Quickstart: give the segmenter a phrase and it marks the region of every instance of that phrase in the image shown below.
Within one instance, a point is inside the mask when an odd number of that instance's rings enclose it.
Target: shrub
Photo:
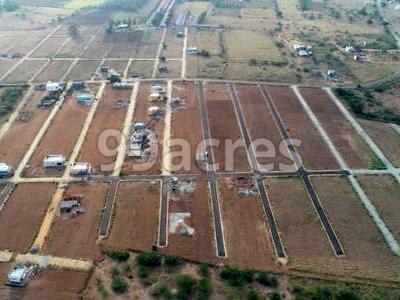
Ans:
[[[252,282],[253,278],[253,272],[248,270],[244,271],[231,267],[227,267],[222,270],[221,269],[220,276],[222,279],[227,281],[230,285],[235,286],[242,286],[246,283]]]
[[[152,252],[150,253],[141,253],[136,257],[136,261],[138,265],[147,266],[160,266],[161,264],[162,257],[157,253],[156,252]]]
[[[138,275],[141,279],[144,279],[148,277],[149,275],[149,269],[147,267],[139,265],[137,269]]]
[[[113,260],[117,262],[124,262],[128,260],[130,256],[130,253],[127,251],[110,251],[106,253],[107,256]]]
[[[210,282],[208,278],[203,278],[199,280],[199,284],[197,290],[196,289],[195,299],[198,300],[206,300],[210,298],[212,292],[212,288]]]
[[[268,294],[268,299],[273,300],[281,300],[283,299],[281,293],[277,292],[278,291],[274,291]],[[331,299],[329,298],[323,298],[326,299]]]
[[[123,278],[119,276],[116,276],[112,278],[112,280],[111,287],[114,292],[118,294],[122,294],[125,293],[128,287],[128,286],[127,282]]]
[[[204,277],[208,277],[209,276],[209,272],[208,265],[204,263],[201,263],[199,266],[199,272],[200,276]]]
[[[173,267],[178,265],[182,263],[182,259],[180,257],[176,256],[165,256],[164,261],[166,266]]]
[[[173,299],[173,296],[171,291],[168,286],[167,287],[164,283],[160,283],[154,287],[151,292],[151,293],[153,297],[157,297],[168,300],[169,299]]]
[[[259,300],[260,298],[260,297],[259,293],[255,290],[250,290],[247,294],[246,299],[249,300]]]
[[[256,277],[256,281],[261,284],[268,287],[272,287],[274,288],[278,286],[278,281],[276,277],[272,276],[265,272],[259,272]]]
[[[189,298],[192,294],[194,290],[196,283],[196,279],[189,275],[184,274],[186,275],[180,275],[176,277],[176,283],[178,287],[177,295],[176,295],[178,299],[185,299]]]

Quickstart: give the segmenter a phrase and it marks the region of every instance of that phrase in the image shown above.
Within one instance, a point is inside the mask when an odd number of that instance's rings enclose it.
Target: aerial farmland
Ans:
[[[52,1],[0,0],[0,299],[398,299],[400,292],[400,204],[400,110],[398,88],[400,35],[394,11],[400,9],[385,0],[369,3],[358,1],[278,0],[219,0],[211,2],[162,0]]]

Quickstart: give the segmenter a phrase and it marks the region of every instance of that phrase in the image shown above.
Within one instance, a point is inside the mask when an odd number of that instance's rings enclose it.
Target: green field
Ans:
[[[107,1],[105,0],[70,0],[65,6],[66,9],[73,10],[77,10],[81,9],[85,7],[92,6],[97,6],[101,5]]]
[[[252,31],[247,31],[236,30],[232,31],[224,32],[224,36],[227,49],[228,57],[230,60],[241,61],[253,59],[257,60],[274,61],[274,62],[282,60],[282,57],[278,49],[275,45],[275,43],[272,39],[261,33]]]

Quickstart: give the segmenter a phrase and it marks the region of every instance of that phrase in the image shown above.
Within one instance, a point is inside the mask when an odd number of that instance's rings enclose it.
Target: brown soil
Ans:
[[[69,40],[55,57],[72,58],[78,57],[82,54],[81,53],[86,45],[90,41],[90,37],[85,38],[81,38]]]
[[[167,34],[166,33],[165,43],[167,47],[163,50],[161,55],[166,57],[167,58],[182,58],[183,40],[184,39],[176,37],[176,35],[179,30],[168,29]]]
[[[197,84],[191,83],[178,83],[174,85],[173,92],[173,97],[182,97],[185,101],[185,107],[174,109],[172,113],[171,135],[171,139],[182,139],[190,144],[190,156],[187,157],[190,159],[190,167],[185,169],[182,165],[181,169],[176,171],[176,173],[199,173],[200,170],[196,162],[196,149],[203,140],[203,133],[202,122],[199,107],[198,88]],[[181,146],[172,146],[170,151],[182,151]],[[183,163],[183,161],[179,158],[172,161],[173,165]]]
[[[4,75],[12,66],[18,62],[17,60],[2,60],[1,64],[0,65],[0,77]]]
[[[75,96],[70,96],[65,100],[65,102],[42,139],[38,147],[30,160],[29,165],[26,169],[28,176],[60,176],[62,172],[55,170],[45,170],[43,167],[43,158],[47,155],[52,154],[59,155],[63,155],[68,159],[74,147],[89,111],[90,107],[78,105]]]
[[[311,120],[303,109],[301,104],[292,90],[288,87],[272,86],[264,87],[269,93],[274,104],[278,110],[291,139],[299,140],[302,144],[297,149],[306,168],[310,170],[315,169],[319,170],[324,169],[338,169],[339,167],[333,155],[315,127]]]
[[[219,147],[213,147],[214,163],[219,163],[219,168],[216,167],[217,170],[230,171],[249,171],[250,169],[244,139],[242,136],[234,109],[228,85],[220,84],[207,84],[205,87],[205,95],[210,127],[211,135],[212,138],[218,140],[220,143]],[[231,162],[229,151],[225,145],[225,140],[231,140],[232,143],[239,141],[243,142],[237,145],[242,145],[233,152],[233,161]]]
[[[269,157],[258,157],[258,161],[261,170],[266,171],[280,170],[280,171],[296,169],[286,144],[279,131],[272,114],[266,103],[258,86],[254,85],[237,85],[236,88],[241,105],[247,128],[252,141],[264,139],[271,143],[270,147],[258,147],[256,150],[270,153]]]
[[[356,277],[378,279],[394,280],[399,281],[397,274],[400,264],[400,258],[393,255],[371,218],[363,207],[361,202],[352,189],[346,178],[340,177],[313,177],[312,181],[321,200],[325,210],[332,224],[338,235],[346,254],[346,258],[342,259],[340,265],[337,261],[334,266],[326,263],[318,266],[320,271],[336,273],[342,276],[350,275]],[[305,268],[310,269],[316,266],[309,265]]]
[[[67,80],[90,80],[94,74],[96,70],[100,64],[101,60],[90,60],[86,61],[78,61],[76,65],[72,68],[71,72],[67,75]]]
[[[333,260],[335,258],[334,251],[331,246],[328,238],[314,209],[310,198],[300,178],[278,178],[270,177],[265,180],[265,186],[274,211],[278,228],[281,233],[283,242],[289,261],[307,263],[312,263],[317,259]]]
[[[26,83],[46,62],[47,61],[41,60],[26,60],[20,65],[4,79],[5,84],[6,83]]]
[[[166,73],[161,73],[159,71],[157,77],[164,78],[176,78],[181,76],[182,66],[182,65],[181,61],[177,60],[168,60],[164,62],[159,64],[159,66],[164,66],[167,68],[168,72]]]
[[[107,60],[106,59],[105,64],[116,71],[121,74],[124,74],[125,69],[128,63],[128,60]]]
[[[157,174],[161,173],[162,153],[162,146],[164,130],[164,119],[160,120],[155,123],[151,123],[150,117],[148,115],[148,108],[155,105],[161,108],[161,109],[165,109],[165,104],[158,102],[149,102],[149,98],[150,90],[152,83],[145,83],[140,85],[138,94],[136,99],[134,116],[133,117],[133,122],[143,122],[148,125],[150,125],[157,138],[158,144],[158,152],[153,154],[155,155],[147,161],[141,160],[134,160],[127,157],[123,165],[122,173],[128,175],[141,173],[152,174]]]
[[[208,182],[205,180],[197,180],[197,187],[193,195],[186,195],[177,200],[172,200],[169,194],[169,213],[189,213],[191,214],[190,218],[185,219],[185,224],[191,227],[196,231],[193,237],[184,236],[178,233],[168,233],[168,247],[160,249],[162,253],[166,253],[172,255],[177,255],[192,261],[212,263],[216,260],[215,237],[212,223],[211,202],[209,197]]]
[[[160,187],[159,183],[140,182],[133,182],[125,183],[121,182],[119,186],[115,201],[113,223],[108,238],[101,241],[102,246],[107,249],[129,249],[137,251],[151,251],[153,245],[157,244],[160,196]]]
[[[96,244],[97,238],[97,233],[101,218],[109,185],[105,183],[93,183],[89,184],[76,184],[72,185],[67,189],[66,193],[71,195],[78,194],[83,194],[83,205],[85,209],[85,213],[74,217],[62,216],[57,212],[57,216],[52,225],[43,248],[43,253],[62,257],[90,259],[95,260],[100,260],[102,256],[100,249]]]
[[[381,176],[358,176],[358,180],[366,193],[378,211],[379,214],[391,231],[397,241],[400,241],[400,219],[398,216],[398,212],[400,208],[400,190],[399,185],[394,178],[388,175],[383,175]]]
[[[63,300],[78,299],[80,294],[85,288],[90,273],[83,272],[64,270],[51,269],[41,270],[28,284],[25,288],[16,288],[5,286],[5,279],[9,271],[13,265],[12,263],[0,263],[0,274],[1,278],[0,287],[0,299],[29,299],[34,300],[38,299],[51,300],[56,299]]]
[[[42,221],[55,189],[55,185],[51,183],[28,183],[18,185],[0,213],[0,229],[2,233],[0,236],[0,249],[3,250],[8,249],[23,252],[27,251],[31,245],[40,227]]]
[[[50,57],[55,54],[55,53],[62,45],[66,39],[65,37],[51,37],[45,42],[33,53],[31,57],[36,58],[41,58]]]
[[[234,265],[241,268],[264,270],[276,270],[276,266],[275,255],[269,231],[263,215],[260,197],[249,197],[239,198],[237,195],[230,178],[224,178],[218,181],[219,187],[219,198],[221,209],[225,243],[228,257],[228,264]]]
[[[392,163],[396,167],[400,168],[400,137],[395,131],[389,124],[385,123],[363,120],[359,120],[360,123],[369,135],[379,147],[385,155]]]
[[[51,62],[44,68],[44,69],[34,80],[34,82],[36,82],[59,81],[64,75],[67,71],[72,62],[72,61],[65,60],[67,61],[55,60]]]
[[[34,91],[30,97],[22,112],[34,113],[28,123],[21,120],[16,120],[0,142],[0,160],[16,168],[18,164],[34,139],[40,128],[47,118],[50,112],[50,109],[38,109],[37,104],[44,95],[46,93],[39,91]]]
[[[105,88],[95,115],[88,132],[81,150],[80,159],[82,161],[89,162],[94,169],[94,173],[110,173],[113,169],[119,143],[118,139],[122,129],[127,111],[127,106],[131,97],[132,89],[114,89],[108,84]],[[102,135],[105,134],[106,130],[113,130],[110,133],[118,132],[118,134],[107,135],[106,146],[107,149],[99,149],[99,140]],[[112,153],[108,154],[108,148]],[[122,100],[122,105],[118,102]]]
[[[315,88],[301,88],[301,93],[326,131],[333,143],[351,168],[369,168],[373,155],[371,151],[362,139],[357,133],[350,123],[340,111],[324,90]]]

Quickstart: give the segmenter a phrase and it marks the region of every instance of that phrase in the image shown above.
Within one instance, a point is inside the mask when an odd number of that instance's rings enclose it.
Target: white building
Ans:
[[[90,164],[85,162],[81,162],[83,163],[76,163],[71,167],[70,174],[72,176],[86,176],[91,174],[91,171],[92,169]]]
[[[46,168],[60,168],[65,166],[66,162],[66,158],[62,155],[46,155],[43,160],[43,166]]]
[[[61,84],[58,82],[49,82],[51,81],[47,82],[46,87],[46,91],[49,92],[57,92],[61,90],[62,88]]]

